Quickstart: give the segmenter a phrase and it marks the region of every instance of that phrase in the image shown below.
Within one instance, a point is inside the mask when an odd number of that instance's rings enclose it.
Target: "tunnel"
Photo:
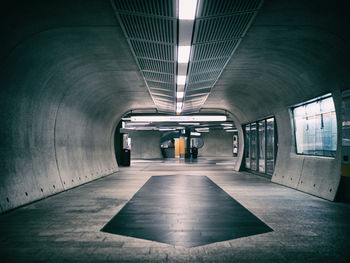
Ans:
[[[0,80],[1,130],[0,221],[0,257],[2,262],[78,261],[87,262],[300,262],[348,262],[350,255],[347,248],[350,241],[350,165],[349,161],[350,91],[350,67],[349,2],[324,0],[297,1],[279,0],[56,0],[11,1],[5,0],[1,7]],[[139,125],[138,117],[157,117],[163,120]],[[129,151],[128,163],[124,164],[121,158],[125,149]],[[176,153],[176,143],[183,144],[184,153]],[[131,146],[123,147],[123,139],[131,139]],[[204,117],[225,118],[220,121]]]

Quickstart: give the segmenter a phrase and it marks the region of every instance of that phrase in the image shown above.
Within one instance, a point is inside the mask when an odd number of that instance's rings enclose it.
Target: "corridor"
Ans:
[[[7,213],[0,217],[1,262],[180,262],[302,262],[347,262],[346,257],[349,257],[350,229],[348,222],[350,215],[350,205],[342,203],[332,202],[272,183],[266,178],[249,173],[232,171],[233,162],[226,158],[199,158],[197,162],[187,162],[183,159],[161,160],[133,160],[130,167],[121,167],[118,172]],[[269,232],[192,247],[187,247],[138,238],[101,232],[102,228],[116,215],[150,178],[164,175],[205,176],[273,230]],[[181,213],[174,213],[175,224],[180,224]],[[157,196],[157,190],[152,193]]]

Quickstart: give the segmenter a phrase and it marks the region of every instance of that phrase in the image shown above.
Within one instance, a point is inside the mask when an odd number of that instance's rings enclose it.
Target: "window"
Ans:
[[[265,159],[266,145],[265,141],[266,133],[266,128],[265,126],[266,120],[263,120],[258,122],[258,132],[259,150],[259,167],[258,171],[264,173],[265,173],[265,164],[266,160]]]
[[[246,168],[250,168],[250,124],[247,124],[245,127],[245,164]]]
[[[337,141],[337,130],[336,115],[332,97],[329,95],[314,99],[314,100],[292,108],[294,123],[294,128],[296,144],[296,150],[297,154],[334,157],[336,153]]]
[[[250,170],[256,172],[270,176],[274,171],[275,159],[277,148],[277,135],[275,125],[275,120],[272,116],[271,118],[269,118],[246,124],[244,128],[245,134],[245,167]]]

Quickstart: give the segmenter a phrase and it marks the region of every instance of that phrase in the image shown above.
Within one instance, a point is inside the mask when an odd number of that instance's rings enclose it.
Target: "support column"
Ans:
[[[191,158],[191,136],[190,138],[191,133],[191,129],[187,128],[189,129],[186,129],[185,134],[187,140],[186,141],[186,147],[185,158]]]
[[[174,154],[175,158],[179,158],[180,156],[180,147],[179,138],[174,138],[175,146],[175,152]]]

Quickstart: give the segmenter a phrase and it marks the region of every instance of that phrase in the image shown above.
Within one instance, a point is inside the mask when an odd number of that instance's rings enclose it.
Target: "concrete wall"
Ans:
[[[161,132],[155,131],[133,131],[129,132],[129,137],[131,137],[131,142],[132,146],[131,153],[131,159],[157,159],[162,158],[161,150],[160,146],[161,136]]]
[[[132,108],[153,108],[154,104],[150,96],[121,29],[116,20],[108,0],[78,0],[26,1],[4,0],[1,7],[0,75],[0,169],[0,212],[5,211],[95,179],[118,170],[114,155],[113,142],[114,127],[123,113]],[[271,180],[333,201],[340,179],[340,147],[335,158],[296,156],[294,149],[291,121],[288,106],[331,92],[334,93],[338,118],[338,132],[341,137],[340,115],[340,91],[350,87],[350,36],[348,32],[349,18],[349,1],[314,0],[310,1],[266,0],[254,22],[204,104],[206,108],[224,108],[232,112],[239,131],[240,147],[239,159],[242,160],[243,146],[241,125],[273,114],[276,118],[279,140],[276,170]]]
[[[221,130],[213,130],[208,133],[202,133],[202,138],[204,142],[204,143],[203,147],[199,149],[198,156],[203,157],[233,157],[233,133],[229,133]]]
[[[290,106],[331,92],[334,96],[338,122],[338,142],[340,143],[341,134],[340,115],[340,91],[350,87],[349,60],[344,58],[350,57],[350,37],[346,25],[350,24],[349,17],[346,12],[349,6],[349,1],[304,1],[270,0],[265,1],[250,29],[238,48],[206,102],[205,107],[211,108],[220,105],[234,113],[238,120],[237,125],[247,123],[269,116],[274,115],[276,119],[279,140],[276,166],[272,181],[278,183],[331,200],[334,199],[340,178],[340,153],[341,149],[339,143],[336,158],[326,158],[307,156],[300,156],[295,154],[293,134],[289,110]]]
[[[60,1],[9,1],[2,6],[2,35],[0,53],[0,108],[1,119],[0,131],[1,137],[0,160],[1,173],[0,178],[0,211],[2,212],[112,173],[118,170],[114,155],[113,142],[114,128],[121,114],[131,108],[140,107],[154,107],[122,32],[116,21],[108,0],[74,1],[58,0]]]

